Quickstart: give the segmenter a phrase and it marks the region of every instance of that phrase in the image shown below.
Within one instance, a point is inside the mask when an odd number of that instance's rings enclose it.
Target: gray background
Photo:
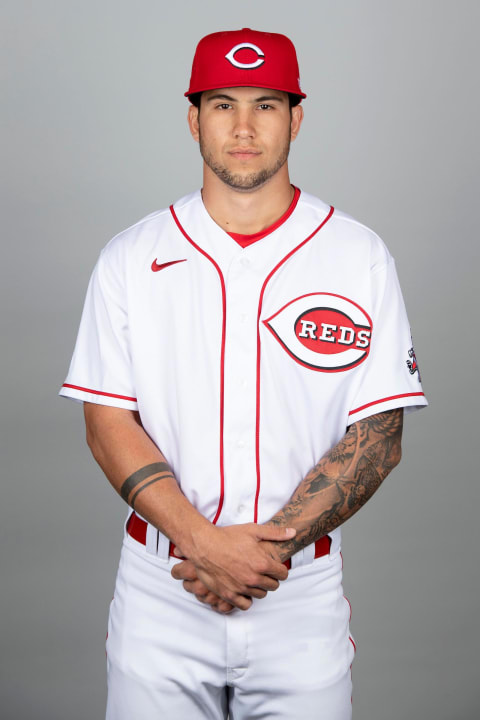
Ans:
[[[359,648],[354,666],[354,720],[402,720],[406,717],[441,720],[472,720],[479,712],[478,552],[477,393],[478,333],[477,246],[478,162],[478,2],[393,0],[213,2],[2,0],[2,95],[5,131],[2,142],[3,194],[2,291],[2,492],[0,528],[1,592],[0,716],[6,720],[102,718],[105,698],[104,637],[126,510],[92,460],[85,445],[81,407],[55,397],[68,367],[88,278],[101,246],[118,231],[201,185],[200,159],[184,123],[188,103],[184,99],[195,43],[207,32],[246,26],[289,34],[297,46],[305,92],[305,123],[291,156],[292,178],[298,185],[362,220],[384,238],[397,261],[430,408],[407,418],[403,461],[372,501],[344,527],[345,589],[353,605],[352,629]]]

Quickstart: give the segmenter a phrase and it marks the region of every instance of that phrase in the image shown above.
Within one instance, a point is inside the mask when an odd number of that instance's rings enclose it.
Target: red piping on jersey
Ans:
[[[223,318],[222,325],[222,334],[220,360],[220,447],[219,451],[220,465],[220,497],[218,507],[214,518],[212,522],[216,524],[222,510],[224,499],[224,395],[224,370],[225,348],[226,322],[226,295],[224,278],[219,266],[212,257],[211,257],[191,239],[182,226],[175,212],[173,205],[170,205],[170,211],[177,226],[185,238],[194,248],[208,259],[216,269],[220,279],[222,295]]]
[[[61,387],[69,388],[89,393],[97,395],[109,397],[126,400],[134,402],[137,402],[137,398],[125,396],[117,394],[109,393],[78,386],[72,384],[64,383]]]
[[[254,522],[257,523],[258,519],[258,504],[260,489],[260,391],[260,366],[261,354],[260,331],[260,319],[264,294],[267,284],[280,267],[295,253],[314,237],[333,215],[334,209],[332,205],[328,214],[320,224],[309,236],[286,255],[272,270],[266,278],[262,286],[260,294],[257,317],[257,358],[256,381],[256,444],[255,448],[256,456],[256,464],[257,484],[254,508]]]
[[[419,396],[424,397],[424,392],[414,392],[412,393],[406,393],[387,397],[367,403],[349,412],[349,416],[358,412],[371,406],[392,400],[407,397],[414,397]]]

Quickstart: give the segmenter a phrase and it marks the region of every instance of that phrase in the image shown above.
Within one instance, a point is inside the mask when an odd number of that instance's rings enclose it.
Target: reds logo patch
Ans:
[[[364,361],[369,354],[372,331],[372,322],[369,316],[359,305],[345,297],[330,293],[310,293],[293,300],[263,322],[276,339],[294,360],[305,367],[324,372],[338,372],[352,369]]]
[[[253,69],[262,65],[265,61],[265,57],[263,51],[257,46],[251,43],[245,42],[233,47],[225,56],[225,57],[231,64],[240,69]],[[240,52],[239,57],[244,57],[240,51],[243,51],[248,50],[252,51],[257,57],[254,61],[248,62],[243,62],[238,58],[235,55]]]
[[[420,373],[415,353],[413,346],[409,349],[408,354],[410,359],[406,361],[409,371],[412,376],[417,371],[419,381],[421,381]]]

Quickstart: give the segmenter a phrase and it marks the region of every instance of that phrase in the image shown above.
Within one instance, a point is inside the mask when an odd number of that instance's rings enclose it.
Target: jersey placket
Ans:
[[[253,522],[256,485],[255,440],[256,388],[256,329],[258,300],[262,279],[262,273],[248,251],[244,250],[231,261],[226,280],[226,296],[227,300],[224,381],[225,402],[224,411],[224,449],[225,491],[224,506],[219,520],[220,524]]]

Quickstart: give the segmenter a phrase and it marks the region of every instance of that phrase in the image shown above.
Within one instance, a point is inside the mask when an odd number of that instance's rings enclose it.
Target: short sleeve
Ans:
[[[393,258],[390,257],[386,264],[374,271],[372,278],[372,336],[369,356],[363,364],[357,389],[349,414],[349,422],[354,422],[370,415],[404,406],[406,412],[428,405],[423,392],[419,370],[414,351],[410,328]]]
[[[129,336],[127,301],[123,277],[118,259],[111,252],[107,260],[105,249],[99,259],[90,279],[75,348],[67,377],[59,395],[77,400],[134,410],[138,408],[134,387]]]

